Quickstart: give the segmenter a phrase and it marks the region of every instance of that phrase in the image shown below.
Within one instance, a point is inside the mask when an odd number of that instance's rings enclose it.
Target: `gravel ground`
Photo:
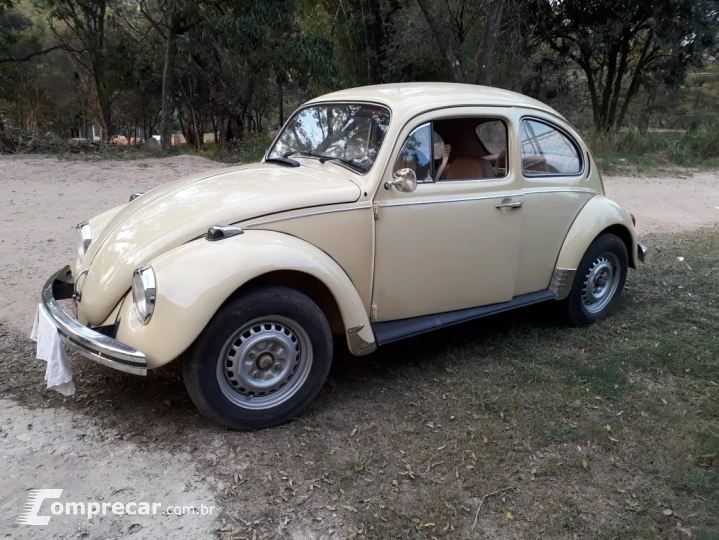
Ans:
[[[54,516],[47,527],[18,526],[14,523],[31,488],[64,488],[63,501],[150,501],[170,505],[220,507],[220,494],[228,492],[228,477],[241,484],[242,471],[254,457],[247,438],[258,448],[273,449],[281,430],[265,432],[257,441],[251,433],[231,437],[204,422],[195,412],[182,387],[176,367],[170,366],[140,381],[90,363],[75,362],[78,395],[70,400],[43,389],[43,364],[33,361],[33,346],[28,338],[40,289],[49,274],[73,259],[73,224],[125,201],[133,191],[142,191],[184,175],[221,166],[203,158],[186,156],[130,161],[68,161],[36,156],[1,156],[0,161],[0,267],[4,275],[3,294],[6,301],[0,305],[0,454],[3,464],[0,474],[0,528],[8,538],[111,538],[132,534],[138,538],[211,538],[217,530],[227,531],[235,527],[224,514],[172,516],[100,516],[91,521],[77,516]],[[604,179],[608,195],[637,215],[639,233],[688,231],[719,222],[719,173],[703,172],[681,177],[612,177]],[[236,495],[239,505],[257,505],[257,493],[243,487]],[[308,534],[300,519],[295,521],[294,537],[301,538]],[[224,463],[221,475],[213,473],[219,460]]]
[[[5,357],[0,364],[0,396],[12,398],[0,400],[0,453],[3,465],[0,475],[0,529],[11,538],[86,538],[114,538],[130,533],[149,538],[174,537],[179,529],[186,538],[202,538],[210,535],[214,517],[197,515],[149,517],[99,516],[90,521],[72,516],[53,517],[47,527],[16,526],[15,520],[26,499],[27,490],[35,488],[64,488],[64,501],[146,501],[185,506],[216,505],[209,483],[196,474],[195,461],[186,453],[159,449],[147,451],[145,444],[122,440],[124,433],[79,412],[53,407],[57,401],[67,401],[43,391],[41,362],[36,363],[31,371],[19,374],[9,369],[7,357],[33,362],[32,345],[28,339],[40,289],[50,273],[66,264],[73,258],[74,224],[126,200],[132,192],[145,190],[182,176],[217,167],[217,163],[199,157],[183,156],[170,159],[146,159],[134,161],[69,161],[34,156],[4,157],[0,158],[0,269],[4,274],[3,294],[7,299],[0,308],[0,349]],[[102,400],[101,389],[93,388],[92,400]],[[35,378],[35,384],[29,387],[23,375]],[[77,397],[84,395],[81,384]],[[83,385],[92,388],[87,378]]]

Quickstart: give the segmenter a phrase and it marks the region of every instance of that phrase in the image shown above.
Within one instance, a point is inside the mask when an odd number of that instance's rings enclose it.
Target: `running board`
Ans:
[[[377,323],[371,325],[378,345],[382,345],[406,338],[422,334],[437,329],[450,326],[510,310],[550,300],[556,300],[556,294],[548,289],[518,296],[507,302],[442,313]]]

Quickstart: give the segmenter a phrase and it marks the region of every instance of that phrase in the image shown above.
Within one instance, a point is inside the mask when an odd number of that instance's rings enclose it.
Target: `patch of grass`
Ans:
[[[717,430],[717,344],[719,313],[719,230],[711,230],[689,237],[666,236],[644,239],[656,248],[648,262],[632,274],[619,311],[608,320],[588,328],[572,329],[538,321],[537,312],[530,310],[432,334],[380,352],[374,358],[379,373],[350,386],[358,393],[375,385],[378,378],[402,392],[386,408],[375,400],[370,417],[380,426],[364,444],[373,449],[373,463],[388,465],[369,469],[362,479],[342,488],[357,499],[373,498],[366,511],[347,516],[356,528],[370,522],[374,528],[364,531],[368,538],[428,538],[444,534],[470,538],[480,532],[486,537],[579,535],[588,537],[653,538],[678,535],[677,525],[697,535],[718,535],[715,486],[719,486],[714,458]],[[504,486],[519,488],[483,505],[474,534],[469,530],[480,497]],[[677,264],[673,255],[679,246],[692,267]],[[461,501],[450,509],[441,502],[447,499]],[[668,507],[674,511],[668,518],[662,511]],[[375,512],[384,505],[389,512]]]
[[[548,421],[545,419],[535,421],[534,430],[541,439],[550,443],[564,443],[574,441],[581,441],[586,440],[586,433],[581,427],[564,418]]]
[[[218,502],[234,520],[222,534],[229,538],[325,537],[332,529],[337,537],[370,539],[491,538],[664,538],[680,537],[719,538],[719,254],[719,228],[688,235],[643,237],[652,248],[647,262],[631,274],[618,311],[605,321],[587,328],[567,328],[547,317],[546,307],[539,306],[450,328],[380,348],[376,354],[359,358],[337,356],[326,388],[298,421],[277,428],[250,433],[227,432],[200,417],[182,392],[179,365],[137,380],[86,362],[77,363],[83,393],[103,399],[78,402],[44,392],[39,406],[70,407],[82,422],[109,423],[131,443],[193,453],[201,476],[225,481]],[[30,390],[42,381],[42,370],[25,359],[32,355],[29,342],[27,352],[14,354],[6,363],[14,379],[0,379],[0,391],[23,403],[40,394]],[[32,387],[19,384],[17,375],[32,369]],[[157,410],[159,421],[147,422],[147,411]],[[675,259],[678,252],[686,258],[682,265]]]
[[[533,361],[530,363],[517,363],[511,367],[512,373],[520,380],[526,383],[533,383],[540,384],[551,380],[551,374],[542,366]]]
[[[687,456],[687,460],[675,469],[670,478],[670,482],[676,493],[689,498],[695,504],[691,505],[696,512],[700,522],[697,531],[698,537],[715,538],[719,535],[719,433],[714,432],[710,426],[704,426],[695,434],[695,445],[693,455]],[[682,497],[678,497],[677,504],[683,504]]]
[[[642,133],[635,131],[627,131],[604,133],[595,131],[586,133],[584,138],[594,154],[602,171],[608,173],[628,173],[637,172],[641,173],[665,169],[686,168],[709,168],[719,166],[719,122],[699,125],[685,132],[652,132]]]
[[[251,163],[258,162],[263,158],[265,153],[272,141],[266,134],[247,134],[241,142],[231,145],[230,151],[222,152],[218,144],[214,143],[205,143],[203,150],[197,151],[192,149],[184,148],[185,152],[201,156],[210,159],[227,163]]]
[[[611,399],[626,390],[631,386],[619,363],[610,361],[612,360],[605,357],[603,358],[598,358],[596,364],[582,366],[575,370],[573,375],[577,383],[581,385],[587,385],[592,393],[603,398]]]

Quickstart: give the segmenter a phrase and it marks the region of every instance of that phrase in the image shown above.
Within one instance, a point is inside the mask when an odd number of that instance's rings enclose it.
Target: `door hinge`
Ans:
[[[377,317],[377,309],[378,311],[377,305],[373,304],[371,305],[370,320],[375,320]]]
[[[379,220],[380,206],[378,203],[373,203],[373,208],[374,218]]]

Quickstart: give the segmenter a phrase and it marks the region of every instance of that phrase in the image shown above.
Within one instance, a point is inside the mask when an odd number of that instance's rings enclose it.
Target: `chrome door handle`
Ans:
[[[514,209],[521,208],[523,205],[523,201],[513,201],[515,202],[501,203],[496,205],[497,210],[498,209],[507,208]]]

